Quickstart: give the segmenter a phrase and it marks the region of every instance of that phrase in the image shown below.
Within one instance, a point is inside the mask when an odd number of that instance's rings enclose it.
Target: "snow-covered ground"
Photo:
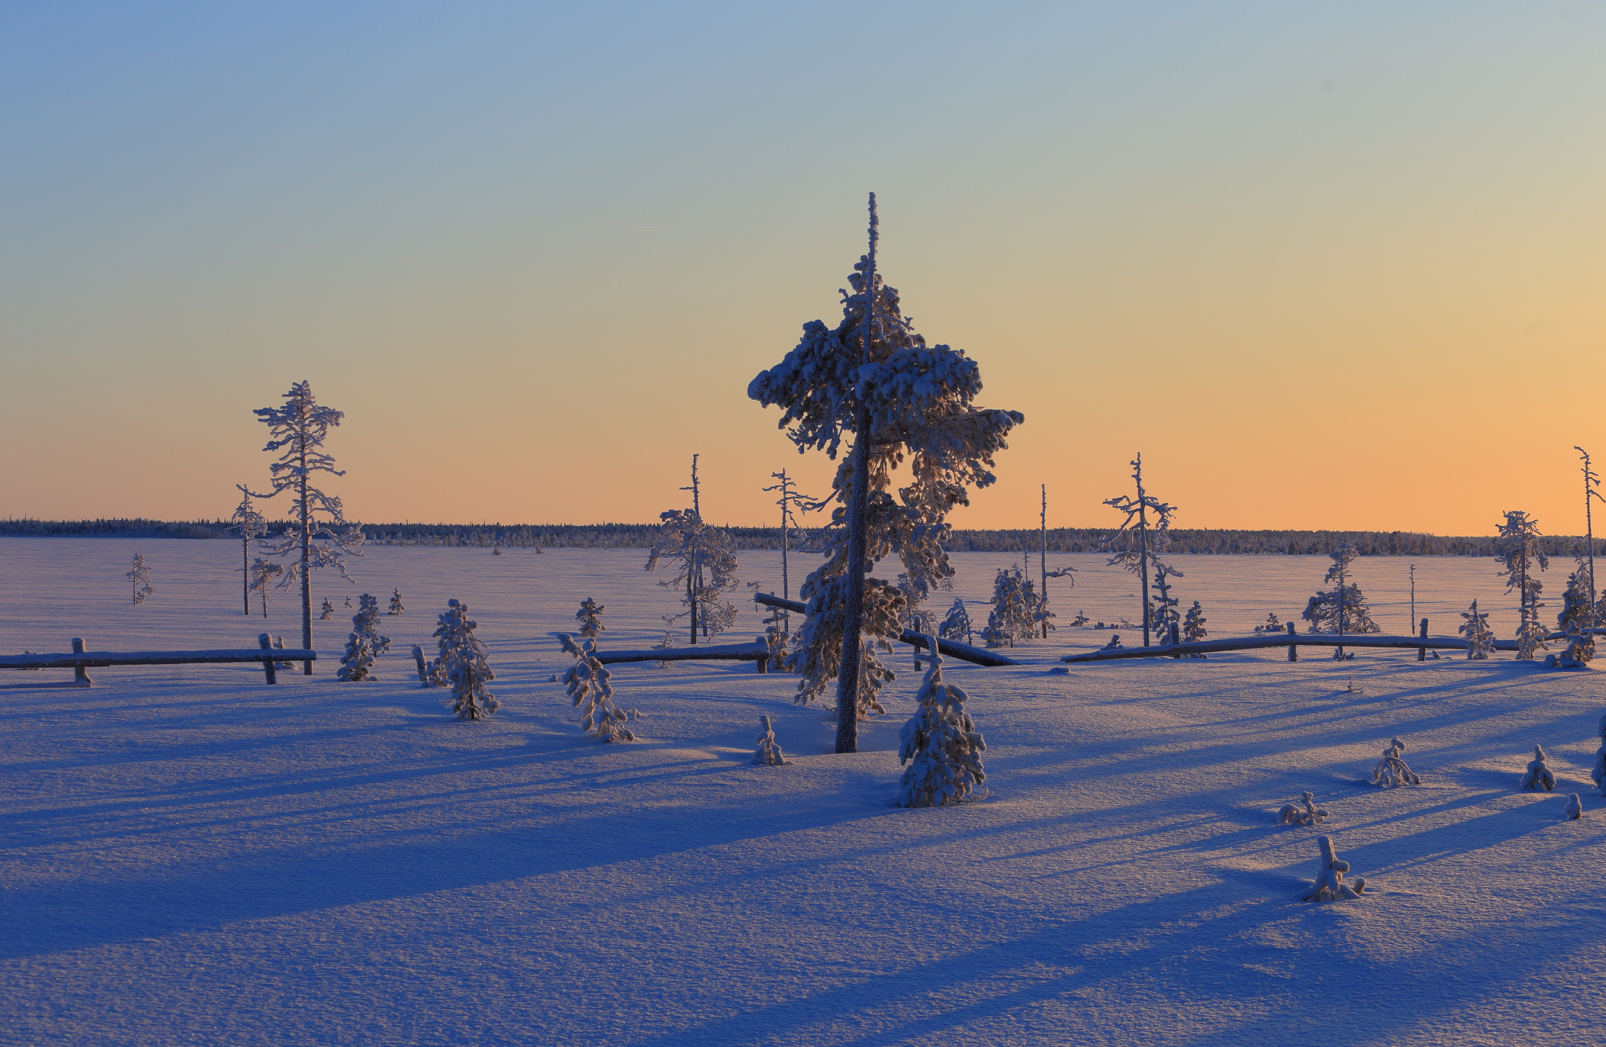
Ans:
[[[645,646],[675,602],[633,551],[376,548],[354,565],[358,586],[321,578],[338,618],[316,624],[317,674],[283,673],[274,688],[248,666],[99,669],[88,691],[63,685],[65,671],[0,675],[0,1041],[8,1043],[1074,1044],[1355,1043],[1597,1043],[1606,1033],[1606,805],[1587,778],[1606,701],[1597,673],[1554,673],[1509,660],[1416,662],[1414,652],[1360,652],[1353,661],[1260,655],[1082,665],[1051,675],[1056,655],[1103,644],[1109,633],[1082,629],[1019,650],[1020,667],[946,666],[987,738],[990,799],[960,810],[897,810],[895,738],[919,678],[903,671],[886,716],[863,729],[860,754],[835,756],[824,710],[792,705],[793,678],[739,664],[615,667],[616,696],[642,712],[639,743],[603,747],[578,733],[558,682],[566,661],[551,638],[587,595],[605,605],[603,646]],[[93,649],[252,646],[264,619],[240,615],[239,546],[224,542],[0,539],[0,652],[61,651],[78,635]],[[1178,557],[1182,606],[1201,600],[1214,636],[1247,631],[1273,611],[1287,621],[1321,583],[1325,557]],[[502,710],[487,724],[456,723],[413,678],[407,646],[426,643],[447,597],[466,599],[490,648]],[[1418,614],[1449,634],[1474,596],[1509,637],[1517,615],[1488,559],[1417,559]],[[401,589],[407,613],[380,621],[395,643],[373,683],[336,684],[332,672],[351,619],[343,597]],[[1092,557],[1060,556],[1081,569],[1074,594],[1051,582],[1061,616],[1134,617],[1133,580]],[[1407,629],[1407,560],[1361,559],[1354,574],[1387,632]],[[1322,832],[1374,893],[1321,907],[1292,900],[1315,871]],[[1394,735],[1423,785],[1385,792],[1362,782]],[[958,594],[982,602],[1005,555],[959,555]],[[1310,789],[1331,817],[1319,828],[1279,826],[1275,810]],[[1518,793],[1515,784],[1538,743],[1560,780],[1556,794]],[[770,715],[792,766],[750,765],[760,715]],[[122,574],[135,551],[149,560],[156,595],[132,608]],[[295,599],[274,592],[267,628],[298,644]],[[743,577],[778,587],[779,554],[745,553]],[[1584,819],[1563,821],[1566,793],[1584,796]],[[758,615],[745,607],[734,640],[758,633]],[[1554,601],[1566,578],[1561,563],[1546,576]]]

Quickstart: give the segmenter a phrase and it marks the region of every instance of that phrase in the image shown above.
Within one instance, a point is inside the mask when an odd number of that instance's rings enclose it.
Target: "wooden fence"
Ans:
[[[245,663],[256,662],[262,664],[268,684],[276,684],[276,662],[315,661],[318,653],[311,650],[289,649],[274,645],[267,633],[259,635],[259,648],[239,649],[128,652],[86,651],[83,638],[73,638],[71,653],[0,656],[0,669],[41,669],[70,668],[74,670],[74,683],[88,687],[92,682],[85,669],[95,667],[192,664]]]
[[[938,651],[945,656],[984,666],[994,667],[1020,664],[1015,660],[991,650],[944,639],[937,639]],[[753,597],[756,603],[800,613],[805,613],[805,603],[775,597],[771,594],[756,593]],[[912,630],[904,630],[898,638],[900,642],[922,649],[928,648],[927,636]]]

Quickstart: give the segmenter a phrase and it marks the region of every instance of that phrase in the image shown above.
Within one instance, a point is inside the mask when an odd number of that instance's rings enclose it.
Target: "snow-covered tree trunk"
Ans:
[[[1119,564],[1138,575],[1141,587],[1143,646],[1150,646],[1153,617],[1149,594],[1149,562],[1152,555],[1163,555],[1168,541],[1171,516],[1177,511],[1175,507],[1159,501],[1145,491],[1142,478],[1142,460],[1140,452],[1131,463],[1137,496],[1120,496],[1102,502],[1125,514],[1120,529],[1105,543],[1114,553],[1107,562],[1111,565]],[[1158,519],[1152,532],[1148,522],[1148,514],[1151,510]]]
[[[251,493],[245,485],[235,485],[242,493],[242,501],[231,518],[230,529],[240,536],[242,543],[242,579],[244,614],[251,614],[249,601],[252,579],[250,571],[250,546],[252,541],[267,533],[266,520],[253,506]]]
[[[1346,884],[1345,876],[1349,871],[1349,864],[1338,859],[1330,836],[1323,835],[1317,840],[1321,856],[1318,872],[1312,888],[1300,895],[1300,900],[1308,902],[1326,902],[1359,898],[1366,892],[1365,878],[1357,877]]]

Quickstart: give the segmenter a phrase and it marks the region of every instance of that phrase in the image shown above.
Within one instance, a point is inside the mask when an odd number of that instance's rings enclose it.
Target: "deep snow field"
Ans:
[[[642,712],[639,743],[604,747],[579,733],[556,675],[568,664],[552,638],[588,594],[606,606],[604,646],[647,646],[676,597],[642,570],[645,551],[380,548],[353,563],[356,587],[326,573],[313,588],[338,606],[335,620],[315,623],[316,675],[283,672],[276,687],[248,666],[93,669],[94,688],[72,688],[68,671],[0,673],[0,1042],[97,1044],[495,1043],[649,1045],[800,1044],[1580,1044],[1606,1041],[1606,804],[1588,779],[1605,699],[1598,672],[1552,672],[1510,659],[1415,661],[1415,652],[1363,652],[1341,664],[1308,647],[1297,664],[1278,652],[1051,668],[1060,654],[1104,644],[1108,632],[1068,629],[1015,652],[1024,665],[989,669],[947,662],[988,742],[989,799],[957,810],[894,809],[897,733],[919,678],[900,648],[886,716],[863,726],[859,754],[835,756],[827,710],[793,705],[794,677],[730,663],[614,666],[617,698]],[[94,651],[253,646],[264,619],[241,615],[238,544],[220,541],[0,539],[0,653],[65,651],[77,635]],[[1214,636],[1247,632],[1271,610],[1287,621],[1322,584],[1325,557],[1177,557],[1183,606],[1201,599]],[[487,724],[456,723],[414,678],[408,646],[425,643],[448,596],[467,601],[490,648],[502,710]],[[1449,634],[1474,596],[1507,638],[1517,616],[1490,559],[1417,559],[1418,613]],[[332,678],[351,618],[343,597],[400,587],[407,612],[381,621],[394,643],[374,682],[341,685]],[[1091,556],[1057,556],[1081,569],[1074,593],[1050,582],[1062,623],[1078,608],[1106,621],[1136,613],[1135,580]],[[1385,632],[1408,630],[1407,559],[1362,558],[1354,572]],[[1293,899],[1315,870],[1320,831],[1375,892],[1358,901],[1312,906]],[[958,588],[979,624],[1001,554],[958,554]],[[1424,784],[1386,792],[1362,781],[1394,734]],[[1320,830],[1277,825],[1274,811],[1307,789],[1332,816]],[[1562,780],[1555,795],[1515,791],[1536,742]],[[767,713],[793,765],[752,767],[752,741]],[[133,608],[122,575],[134,551],[149,559],[155,595]],[[266,627],[298,646],[297,597],[276,592]],[[779,553],[748,553],[741,577],[779,588]],[[1553,611],[1570,565],[1558,562],[1545,577]],[[761,631],[743,590],[739,641]],[[1571,792],[1583,796],[1584,819],[1561,819]],[[793,561],[793,593],[810,561]]]

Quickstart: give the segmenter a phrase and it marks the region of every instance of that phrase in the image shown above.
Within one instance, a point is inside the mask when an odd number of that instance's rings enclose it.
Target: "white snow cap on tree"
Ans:
[[[1565,813],[1567,819],[1575,820],[1581,818],[1583,811],[1581,800],[1578,794],[1570,794]]]
[[[1407,744],[1396,736],[1384,751],[1373,771],[1372,783],[1388,787],[1402,786],[1406,784],[1419,785],[1421,780],[1409,767],[1401,756]]]
[[[1306,791],[1301,794],[1301,800],[1284,806],[1279,813],[1279,818],[1282,824],[1306,825],[1319,825],[1328,815],[1328,811],[1315,806],[1313,793]]]
[[[478,623],[467,618],[468,606],[458,600],[451,599],[447,610],[440,615],[438,626],[433,635],[438,639],[438,661],[453,695],[444,701],[461,719],[476,721],[488,719],[499,707],[499,702],[484,686],[495,678],[488,661],[488,648],[473,634]]]
[[[1468,610],[1460,615],[1466,620],[1457,630],[1468,640],[1467,658],[1471,660],[1486,660],[1494,648],[1495,637],[1487,622],[1488,612],[1479,612],[1476,599]]]
[[[354,682],[369,678],[374,661],[378,656],[387,652],[391,641],[377,632],[377,620],[380,613],[377,598],[363,593],[359,600],[359,610],[353,618],[353,630],[349,636],[337,676],[340,681]]]
[[[1534,749],[1534,759],[1529,762],[1519,781],[1519,789],[1529,789],[1542,788],[1546,791],[1553,791],[1556,781],[1554,773],[1548,768],[1546,755],[1540,746],[1536,745]]]
[[[755,764],[772,766],[788,764],[781,747],[775,739],[771,718],[766,715],[761,717],[762,729],[756,740],[757,744],[754,761]]]
[[[974,792],[986,778],[980,755],[987,746],[963,704],[969,699],[963,690],[942,680],[942,660],[934,637],[928,637],[931,662],[916,698],[920,708],[900,731],[900,763],[908,764],[900,780],[897,805],[905,807],[928,807],[958,804],[982,798]]]
[[[631,719],[640,717],[634,710],[621,710],[614,704],[610,672],[596,657],[595,641],[585,637],[577,644],[571,634],[559,633],[562,649],[576,658],[565,677],[565,687],[574,707],[581,709],[580,724],[585,731],[604,742],[634,741],[636,737],[626,724]]]
[[[1345,877],[1349,870],[1349,864],[1338,859],[1330,835],[1318,837],[1321,860],[1313,887],[1299,896],[1299,900],[1310,902],[1326,902],[1359,898],[1366,892],[1366,882],[1364,878],[1358,877],[1346,884]]]

